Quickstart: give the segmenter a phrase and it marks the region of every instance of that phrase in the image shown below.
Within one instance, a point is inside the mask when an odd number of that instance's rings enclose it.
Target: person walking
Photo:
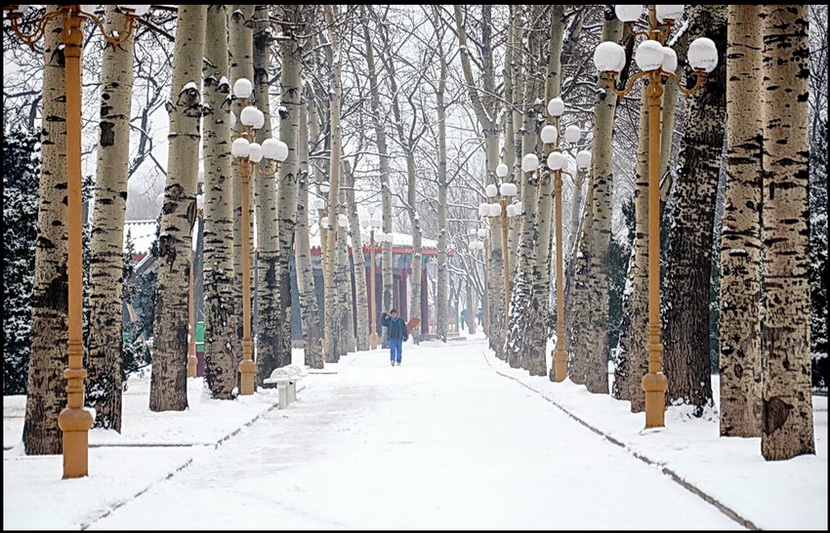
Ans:
[[[390,362],[392,366],[396,365],[400,366],[402,353],[402,343],[408,339],[407,325],[402,318],[398,316],[397,310],[393,308],[389,312],[389,314],[383,313],[382,318],[381,325],[388,328],[387,337],[390,350]]]

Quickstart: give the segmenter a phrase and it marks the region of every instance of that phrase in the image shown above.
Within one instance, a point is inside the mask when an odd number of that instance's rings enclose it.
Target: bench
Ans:
[[[307,375],[307,372],[298,365],[286,365],[286,366],[275,369],[267,379],[263,380],[263,384],[276,384],[278,390],[279,406],[280,410],[286,408],[291,402],[296,401],[296,386],[298,381]]]

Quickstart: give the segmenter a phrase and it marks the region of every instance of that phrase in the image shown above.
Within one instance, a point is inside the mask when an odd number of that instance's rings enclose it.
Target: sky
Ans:
[[[644,430],[644,413],[630,413],[629,402],[594,393],[568,380],[558,384],[513,368],[494,356],[482,334],[468,335],[461,330],[462,339],[443,344],[438,341],[404,344],[402,366],[390,366],[387,349],[351,353],[300,380],[296,401],[279,410],[277,392],[269,388],[231,401],[211,400],[204,390],[203,378],[188,378],[188,411],[155,413],[148,411],[150,372],[131,377],[124,397],[123,431],[90,430],[89,477],[62,481],[62,456],[25,456],[21,441],[25,396],[4,396],[3,529],[176,530],[506,529],[707,530],[762,529],[827,530],[827,397],[813,397],[817,454],[772,462],[762,459],[759,438],[719,438],[717,409],[696,420],[682,407],[668,407],[665,427]],[[302,364],[302,350],[295,350],[293,362]]]

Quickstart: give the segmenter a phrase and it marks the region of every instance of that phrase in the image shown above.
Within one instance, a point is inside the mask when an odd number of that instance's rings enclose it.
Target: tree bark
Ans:
[[[206,13],[205,66],[203,70],[203,88],[205,107],[203,148],[205,181],[203,277],[204,281],[205,357],[204,366],[205,385],[214,399],[233,399],[237,378],[237,355],[241,349],[237,332],[240,308],[236,306],[233,251],[234,235],[233,207],[234,185],[231,168],[230,115],[229,97],[230,91],[227,22],[227,7],[223,5],[210,5]]]
[[[134,37],[130,36],[125,42],[118,46],[106,43],[103,51],[101,77],[102,86],[95,201],[91,235],[89,269],[89,300],[88,367],[86,405],[95,409],[94,427],[121,431],[122,391],[122,342],[123,324],[121,299],[123,282],[123,237],[126,208],[130,134],[129,125],[133,78]],[[109,32],[125,27],[127,17],[113,5],[106,5],[105,29]]]
[[[191,221],[187,213],[195,209],[195,195],[199,163],[200,125],[202,114],[200,93],[196,80],[200,80],[204,53],[206,5],[181,5],[177,17],[177,36],[174,48],[171,98],[167,105],[170,118],[169,148],[167,184],[165,188],[159,242],[159,265],[156,290],[153,355],[150,392],[150,411],[183,410],[187,408],[187,369],[186,365],[190,271],[190,256],[192,252]]]
[[[355,346],[357,351],[365,351],[369,349],[369,318],[367,310],[362,307],[368,304],[366,269],[366,263],[363,244],[354,191],[355,183],[355,178],[349,162],[345,160],[344,169],[346,208],[349,219],[349,236],[351,240],[353,272],[357,304],[354,309],[357,314],[355,320],[357,331]]]
[[[762,87],[765,105],[763,151],[764,181],[762,191],[763,254],[765,312],[762,332],[763,360],[763,389],[761,451],[766,460],[784,460],[806,454],[815,454],[814,429],[811,389],[810,330],[808,159],[808,103],[809,59],[807,5],[764,6],[763,52],[764,80]]]
[[[67,366],[67,349],[68,335],[67,322],[68,300],[67,245],[67,175],[66,148],[67,138],[66,117],[65,62],[61,37],[64,17],[58,16],[51,19],[46,26],[44,45],[43,102],[43,119],[41,125],[41,168],[39,186],[38,217],[32,301],[31,349],[27,382],[27,396],[23,435],[26,455],[52,455],[62,453],[62,433],[58,426],[58,415],[67,403],[66,382],[63,373]],[[58,10],[58,5],[47,5],[47,14]]]
[[[711,266],[716,198],[724,141],[726,66],[722,63],[708,75],[705,86],[690,98],[686,113],[678,175],[675,180],[669,232],[664,295],[664,372],[668,380],[666,403],[692,405],[694,416],[701,417],[707,408],[713,408],[709,337],[710,315]],[[689,8],[688,21],[690,34],[711,38],[719,50],[726,48],[726,7],[694,5]]]
[[[719,424],[721,436],[761,437],[761,346],[760,287],[761,229],[760,224],[763,126],[761,113],[757,113],[757,103],[762,97],[760,80],[762,75],[761,53],[762,49],[760,6],[728,5],[726,60],[726,112],[727,154],[726,187],[720,254],[719,344],[720,410]]]

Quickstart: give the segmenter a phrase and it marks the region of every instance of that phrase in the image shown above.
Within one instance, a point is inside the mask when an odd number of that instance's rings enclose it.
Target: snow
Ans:
[[[188,378],[189,410],[157,413],[148,411],[149,373],[131,377],[124,399],[123,431],[90,430],[89,477],[62,481],[61,456],[25,456],[20,442],[25,406],[24,396],[4,396],[4,529],[231,529],[561,529],[827,529],[827,397],[813,397],[817,454],[768,463],[760,455],[760,438],[720,438],[716,413],[702,419],[690,417],[682,407],[668,407],[665,428],[643,430],[644,414],[630,414],[628,403],[590,392],[568,380],[558,384],[513,368],[494,356],[480,333],[445,345],[437,341],[404,345],[402,366],[390,368],[386,349],[350,353],[301,379],[296,401],[280,411],[275,389],[264,389],[232,401],[211,400],[203,389],[203,378]],[[294,350],[293,362],[302,363],[302,350]]]

